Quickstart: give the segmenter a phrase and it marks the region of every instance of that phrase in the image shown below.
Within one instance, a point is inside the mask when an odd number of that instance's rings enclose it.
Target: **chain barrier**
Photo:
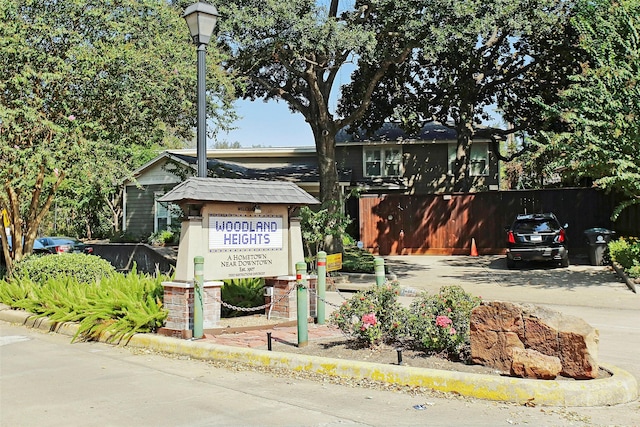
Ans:
[[[247,312],[258,311],[263,310],[280,302],[286,298],[290,296],[290,294],[297,288],[294,287],[288,291],[288,292],[278,299],[274,301],[273,300],[269,303],[260,306],[254,307],[239,307],[223,301],[219,298],[214,298],[215,301],[219,303],[223,306],[232,310]]]
[[[318,300],[324,302],[324,303],[336,308],[340,308],[340,305],[338,304],[332,303],[328,301],[324,298],[320,297],[316,291],[316,289],[311,288],[307,288],[311,295],[315,296]]]
[[[278,299],[269,303],[254,307],[239,307],[223,301],[221,298],[214,298],[214,301],[218,302],[223,306],[229,309],[238,311],[247,312],[259,311],[263,310],[280,302],[291,295],[292,292],[296,289],[298,285],[291,288],[288,292],[283,295]],[[326,304],[336,308],[340,308],[340,304],[336,304],[329,301],[325,298],[320,297],[314,288],[312,288],[302,285],[306,289],[310,292],[310,294]],[[336,293],[345,301],[351,298],[352,296],[347,297],[341,293],[339,289],[335,286]]]
[[[353,295],[346,296],[342,293],[337,285],[335,280],[330,276],[325,277],[327,281],[327,285],[331,284],[335,290],[336,293],[345,301],[351,298],[352,296]]]

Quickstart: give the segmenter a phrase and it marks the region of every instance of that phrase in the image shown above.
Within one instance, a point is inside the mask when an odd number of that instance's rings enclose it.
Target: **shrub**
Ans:
[[[56,255],[37,255],[28,257],[21,261],[15,264],[14,277],[26,276],[37,283],[43,283],[49,278],[53,278],[61,276],[69,276],[74,278],[80,283],[89,284],[98,281],[102,278],[109,277],[115,273],[115,268],[107,261],[97,256],[82,254],[65,253]]]
[[[236,279],[224,280],[224,285],[221,289],[221,297],[223,302],[236,307],[247,308],[251,308],[260,306],[264,304],[264,278],[245,278],[243,279]],[[226,318],[231,317],[235,317],[257,313],[254,311],[249,311],[239,310],[223,305],[222,307],[221,316]]]
[[[346,247],[343,252],[343,259],[341,271],[345,272],[362,273],[374,273],[375,268],[374,263],[375,256],[368,251],[354,247]]]
[[[396,283],[380,286],[374,286],[368,289],[358,292],[352,297],[344,302],[332,315],[330,322],[335,325],[344,333],[351,336],[364,345],[373,346],[382,342],[393,342],[402,338],[403,334],[404,319],[406,318],[406,309],[402,307],[398,301],[399,289]]]
[[[467,293],[459,286],[442,287],[437,295],[430,295],[424,292],[414,300],[409,309],[408,327],[408,333],[413,339],[415,345],[430,353],[439,353],[446,352],[450,357],[462,359],[469,345],[469,320],[472,309],[480,304],[481,299]]]
[[[611,259],[621,265],[627,273],[632,277],[640,277],[638,273],[640,270],[640,239],[632,237],[628,238],[622,238],[609,242],[608,246]]]
[[[302,237],[305,248],[306,261],[310,262],[314,260],[318,252],[325,250],[325,244],[327,241],[327,237],[331,236],[336,242],[341,242],[346,233],[346,228],[352,220],[343,214],[338,201],[331,201],[332,206],[323,205],[322,209],[315,211],[306,206],[300,208],[301,227]]]
[[[147,239],[149,244],[157,246],[168,245],[174,245],[180,242],[179,241],[180,233],[175,233],[171,230],[167,229],[167,230],[158,231],[150,235],[148,239]]]
[[[104,333],[108,335],[110,341],[125,339],[139,332],[154,332],[163,325],[168,313],[162,308],[163,282],[170,278],[160,275],[156,277],[139,274],[134,271],[125,275],[117,273],[107,276],[93,286],[88,286],[72,277],[60,276],[49,278],[44,283],[37,283],[23,275],[9,282],[0,281],[0,301],[14,308],[24,309],[41,317],[47,316],[54,322],[79,322],[79,328],[74,340],[80,337],[84,339],[96,339]],[[50,256],[50,258],[59,258],[59,256]]]

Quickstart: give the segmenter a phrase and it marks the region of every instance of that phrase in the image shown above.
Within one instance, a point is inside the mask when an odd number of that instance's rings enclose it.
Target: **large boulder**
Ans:
[[[532,305],[496,301],[484,302],[471,312],[470,323],[471,355],[473,362],[497,369],[506,374],[513,374],[514,348],[521,359],[527,355],[529,370],[521,366],[516,367],[516,372],[535,372],[534,365],[540,363],[551,372],[555,369],[550,367],[551,359],[542,359],[534,357],[536,353],[517,351],[530,349],[543,355],[557,358],[561,364],[560,375],[578,379],[596,378],[598,374],[598,349],[599,333],[582,319],[543,307]]]

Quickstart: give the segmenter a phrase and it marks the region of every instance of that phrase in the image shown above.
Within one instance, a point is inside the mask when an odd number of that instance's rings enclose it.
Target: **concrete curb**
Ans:
[[[612,265],[617,275],[625,282],[629,289],[633,291],[635,293],[637,293],[636,284],[628,277],[624,271],[624,269],[618,264],[614,262],[613,261]]]
[[[564,380],[556,381],[531,380],[497,376],[362,362],[218,345],[201,341],[191,341],[151,334],[136,334],[128,341],[127,346],[148,349],[166,353],[185,355],[196,359],[226,361],[258,366],[278,368],[344,378],[367,379],[393,384],[425,387],[444,392],[454,392],[464,396],[488,400],[520,403],[532,403],[543,406],[562,406],[575,407],[608,406],[632,402],[638,398],[638,382],[632,375],[619,368],[601,363],[601,367],[611,374],[609,378],[581,381]],[[26,312],[13,310],[0,304],[0,320],[72,336],[77,332],[78,326],[74,324],[52,324],[47,318],[38,318]]]

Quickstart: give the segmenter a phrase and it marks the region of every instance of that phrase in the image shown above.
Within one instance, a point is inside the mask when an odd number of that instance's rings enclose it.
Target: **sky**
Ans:
[[[238,141],[243,148],[250,148],[256,145],[271,147],[293,147],[308,146],[312,147],[315,145],[311,128],[305,121],[301,113],[291,113],[287,105],[284,101],[277,102],[273,101],[266,103],[261,100],[253,101],[246,101],[242,100],[235,103],[236,111],[241,118],[235,123],[236,130],[221,134],[219,139],[232,143]]]
[[[261,100],[252,101],[240,100],[235,103],[237,113],[241,118],[233,124],[237,129],[231,132],[220,134],[219,139],[231,143],[238,141],[243,148],[250,148],[256,145],[271,147],[298,147],[302,146],[311,147],[315,146],[312,130],[308,123],[304,119],[301,113],[291,113],[285,101],[271,101],[266,103]],[[342,85],[349,84],[351,75],[356,68],[354,64],[347,63],[340,67],[329,98],[329,110],[333,115],[337,107]]]

